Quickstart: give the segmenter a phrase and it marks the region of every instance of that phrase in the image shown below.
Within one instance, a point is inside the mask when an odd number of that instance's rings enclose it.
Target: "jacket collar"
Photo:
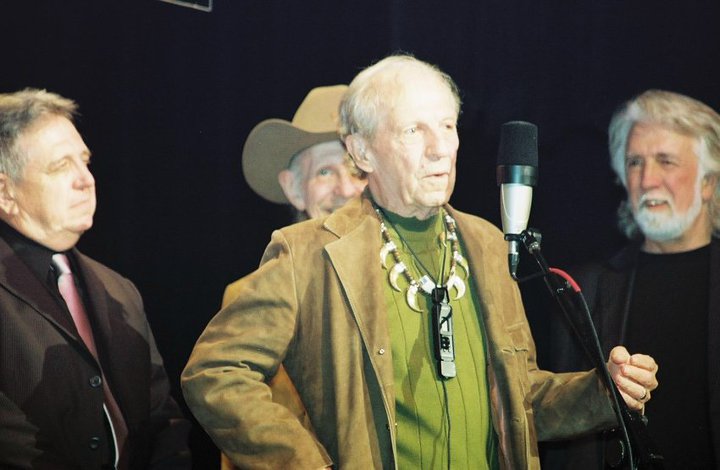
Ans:
[[[21,259],[4,239],[0,238],[0,285],[6,289],[59,330],[74,343],[89,359],[94,361],[93,357],[78,334],[72,319],[48,288],[31,270]],[[85,307],[93,313],[93,332],[97,343],[108,344],[103,342],[107,337],[107,333],[110,328],[105,309],[97,307],[107,304],[107,296],[100,281],[88,265],[88,258],[81,254],[77,249],[73,248],[72,252],[87,290],[87,301],[91,304]]]
[[[637,262],[642,242],[635,240],[623,248],[608,261],[608,265],[615,271],[626,271],[634,268]]]
[[[342,208],[326,218],[323,224],[324,228],[337,236],[337,240],[327,244],[325,248],[339,277],[362,332],[367,333],[368,337],[389,346],[385,317],[378,317],[376,313],[385,310],[384,297],[374,294],[383,290],[385,281],[379,255],[382,244],[380,224],[368,194],[364,193],[361,197],[351,201]],[[487,238],[468,228],[465,215],[447,205],[443,208],[456,220],[459,234],[465,247],[473,247],[465,255],[468,261],[472,278],[482,300],[484,312],[493,311],[494,300],[492,293],[496,291],[501,278],[495,273],[507,271],[507,267],[499,262],[493,263],[489,261],[503,261],[503,257],[488,257],[484,255],[487,251]],[[484,318],[488,322],[502,321],[501,316]],[[384,321],[378,322],[378,318]]]

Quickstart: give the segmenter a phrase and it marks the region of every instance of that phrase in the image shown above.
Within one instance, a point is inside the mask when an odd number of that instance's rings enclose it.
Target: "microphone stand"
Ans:
[[[601,382],[609,392],[619,424],[621,439],[619,445],[617,462],[608,463],[613,469],[622,466],[631,470],[663,470],[663,458],[656,450],[647,433],[647,417],[629,409],[617,388],[609,373],[595,327],[587,303],[578,285],[563,271],[549,267],[541,251],[540,242],[533,231],[524,230],[519,234],[505,234],[505,240],[521,242],[536,261],[540,269],[539,273],[520,280],[512,273],[513,277],[519,282],[542,275],[551,294],[555,298],[593,365],[598,372]]]

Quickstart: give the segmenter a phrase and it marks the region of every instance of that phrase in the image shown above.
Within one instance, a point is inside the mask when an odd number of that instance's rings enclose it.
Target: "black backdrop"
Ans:
[[[255,268],[272,229],[288,223],[289,211],[257,198],[246,185],[240,171],[241,148],[249,131],[260,120],[271,117],[290,118],[309,89],[319,85],[346,83],[362,68],[392,52],[405,51],[436,64],[455,78],[464,96],[457,184],[452,202],[457,208],[498,221],[498,194],[493,172],[500,124],[509,120],[524,119],[539,125],[540,177],[530,224],[543,230],[546,258],[560,267],[609,254],[623,242],[615,229],[614,211],[624,192],[616,187],[606,157],[606,125],[616,105],[646,88],[662,88],[686,93],[718,108],[720,104],[720,4],[717,0],[681,2],[590,0],[558,1],[475,0],[457,1],[402,0],[338,1],[216,0],[212,14],[151,0],[6,0],[0,3],[0,91],[12,91],[28,86],[45,88],[79,101],[82,116],[78,126],[94,154],[92,168],[97,180],[99,204],[95,226],[80,242],[81,249],[133,279],[143,293],[149,317],[178,395],[178,376],[199,333],[218,308],[224,285]],[[197,426],[191,439],[197,468],[215,468],[218,453]],[[531,318],[537,339],[542,342],[548,322],[559,320],[540,312]]]

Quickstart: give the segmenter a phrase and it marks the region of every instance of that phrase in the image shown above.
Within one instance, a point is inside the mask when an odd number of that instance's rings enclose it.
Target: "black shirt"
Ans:
[[[66,304],[59,292],[57,284],[57,274],[52,263],[52,257],[56,252],[23,235],[5,222],[0,221],[0,237],[6,241],[22,261],[29,267],[31,271],[50,291],[61,306],[66,310]],[[62,252],[68,257],[77,287],[92,324],[92,317],[88,300],[86,296],[81,274],[76,264],[72,251]]]
[[[659,388],[653,392],[645,412],[649,420],[648,431],[665,460],[665,469],[706,469],[714,467],[714,455],[710,434],[708,382],[708,315],[710,260],[710,246],[688,252],[671,254],[640,253],[627,326],[626,345],[631,353],[637,352],[652,355],[659,365],[658,374]]]

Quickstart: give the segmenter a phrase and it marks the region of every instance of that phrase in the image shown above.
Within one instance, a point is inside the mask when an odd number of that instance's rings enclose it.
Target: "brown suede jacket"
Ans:
[[[369,199],[363,195],[323,220],[311,220],[275,231],[258,270],[230,285],[225,297],[229,302],[212,320],[197,342],[182,376],[183,392],[193,413],[226,455],[241,468],[322,468],[329,465],[343,469],[395,468],[395,397],[390,338],[384,308],[383,292],[386,273],[380,265],[380,226]],[[455,219],[482,307],[486,332],[492,421],[499,440],[501,467],[507,469],[539,468],[537,440],[559,439],[613,425],[614,417],[607,397],[593,372],[556,374],[537,369],[533,342],[516,283],[507,275],[506,244],[500,231],[488,221],[447,208]],[[268,381],[274,377],[282,362],[297,389],[312,426],[309,430],[288,407],[273,401]]]

